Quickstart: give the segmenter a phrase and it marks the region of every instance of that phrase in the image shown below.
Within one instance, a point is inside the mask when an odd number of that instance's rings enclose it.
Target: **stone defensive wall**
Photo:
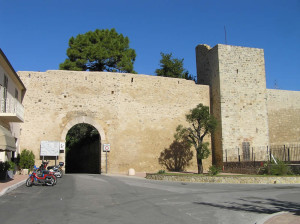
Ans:
[[[196,84],[192,81],[187,80],[146,75],[100,72],[84,72],[55,70],[43,72],[22,71],[17,72],[27,89],[23,102],[26,109],[25,120],[21,127],[21,149],[28,149],[34,152],[36,159],[36,164],[40,164],[40,141],[65,141],[68,130],[78,123],[87,123],[92,125],[99,131],[102,144],[109,143],[112,151],[108,153],[108,173],[122,173],[127,172],[129,168],[134,168],[136,172],[156,172],[162,168],[157,161],[161,152],[173,142],[176,127],[180,124],[187,125],[185,115],[193,108],[200,103],[209,106],[210,102],[209,95],[209,86]],[[192,164],[188,169],[192,171],[197,170],[195,152]],[[102,173],[105,168],[105,155],[101,153],[101,163]],[[207,170],[211,162],[211,157],[204,161],[204,169]],[[61,153],[58,160],[65,162],[65,153]],[[206,138],[209,143],[211,138]]]
[[[300,91],[292,91],[271,89],[267,89],[267,103],[268,109],[269,135],[271,144],[280,145],[295,143],[300,143]]]

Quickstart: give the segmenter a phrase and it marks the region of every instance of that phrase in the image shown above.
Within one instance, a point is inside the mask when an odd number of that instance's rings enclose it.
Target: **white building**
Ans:
[[[0,161],[5,161],[9,160],[13,157],[16,157],[18,153],[20,153],[19,143],[20,131],[20,123],[24,121],[24,108],[22,102],[26,89],[24,85],[17,74],[7,58],[0,48]]]

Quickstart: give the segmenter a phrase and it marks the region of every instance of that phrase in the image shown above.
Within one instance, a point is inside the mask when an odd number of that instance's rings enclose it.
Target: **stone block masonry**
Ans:
[[[26,148],[34,151],[36,158],[39,158],[40,141],[44,140],[53,141],[65,141],[67,131],[76,124],[83,122],[91,124],[99,131],[102,143],[111,143],[111,150],[108,154],[108,173],[127,173],[129,168],[134,168],[138,172],[155,172],[163,168],[157,163],[160,152],[169,147],[172,142],[176,127],[180,124],[187,125],[185,118],[186,113],[200,103],[209,106],[209,86],[199,85],[187,80],[144,75],[98,72],[53,71],[41,72],[22,71],[18,73],[27,88],[27,92],[23,102],[26,109],[25,121],[22,125],[21,142],[21,149]],[[105,171],[105,156],[101,155],[101,169]],[[211,164],[211,158],[204,161],[205,171]],[[195,156],[192,165],[188,170],[197,170]],[[65,155],[60,153],[59,160],[65,161]]]
[[[150,173],[145,175],[147,179],[169,181],[191,182],[200,183],[204,183],[227,184],[300,184],[300,177],[296,176],[254,176],[256,175],[250,176],[241,176],[237,175],[227,176],[212,176],[190,175],[173,175],[167,174],[169,175],[152,174]]]
[[[243,158],[249,155],[251,147],[263,149],[255,153],[255,161],[266,160],[265,148],[270,144],[300,143],[300,91],[266,90],[264,53],[263,49],[252,48],[224,45],[219,44],[212,48],[207,45],[197,45],[196,50],[197,78],[198,84],[188,80],[144,75],[101,72],[56,71],[38,72],[23,71],[18,73],[27,90],[23,103],[25,107],[25,121],[22,125],[22,129],[20,141],[21,149],[27,148],[32,150],[39,159],[40,141],[44,140],[53,141],[65,141],[68,130],[78,123],[87,123],[92,125],[99,131],[102,143],[111,143],[111,149],[108,156],[108,173],[127,173],[129,168],[133,168],[137,172],[155,172],[164,168],[159,165],[158,160],[160,153],[172,143],[176,127],[180,124],[187,125],[185,116],[190,110],[200,103],[210,106],[210,111],[218,119],[218,128],[211,138],[207,136],[206,141],[211,142],[212,150],[212,156],[204,161],[204,171],[212,164],[223,166],[223,155],[225,151],[229,153],[227,157],[239,158],[230,153],[238,150]],[[193,162],[188,171],[197,171],[195,156]],[[105,156],[101,155],[101,169],[105,169]],[[65,161],[65,154],[60,154],[59,161]]]
[[[211,106],[212,112],[219,121],[219,126],[217,131],[214,136],[213,147],[216,163],[222,160],[222,155],[225,149],[238,147],[242,150],[244,146],[264,146],[269,144],[268,120],[267,111],[264,54],[262,49],[249,48],[225,45],[217,45],[212,49],[206,45],[200,45],[196,47],[197,63],[197,72],[199,83],[211,86],[210,95],[211,93]]]
[[[300,91],[273,90],[269,89],[267,91],[268,96],[267,100],[268,106],[268,117],[270,136],[270,144],[277,145],[291,144],[295,143],[300,144]]]

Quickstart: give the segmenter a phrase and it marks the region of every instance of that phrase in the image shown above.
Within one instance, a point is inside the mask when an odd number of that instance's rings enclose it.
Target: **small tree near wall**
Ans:
[[[202,105],[204,104],[199,104],[186,115],[186,120],[190,123],[190,127],[184,127],[181,125],[178,126],[176,130],[177,132],[175,136],[176,139],[187,139],[192,145],[195,149],[197,158],[198,174],[203,173],[203,169],[202,160],[208,158],[210,152],[208,147],[209,143],[203,141],[205,136],[214,132],[217,126],[217,122],[215,118],[211,115],[209,111],[209,107]]]

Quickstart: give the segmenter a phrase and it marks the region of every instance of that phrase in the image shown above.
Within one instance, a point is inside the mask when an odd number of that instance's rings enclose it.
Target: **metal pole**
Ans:
[[[227,45],[227,36],[226,27],[224,25],[225,37],[225,45]]]
[[[107,150],[106,152],[106,175],[107,173]]]
[[[284,159],[286,163],[286,148],[284,144]]]

